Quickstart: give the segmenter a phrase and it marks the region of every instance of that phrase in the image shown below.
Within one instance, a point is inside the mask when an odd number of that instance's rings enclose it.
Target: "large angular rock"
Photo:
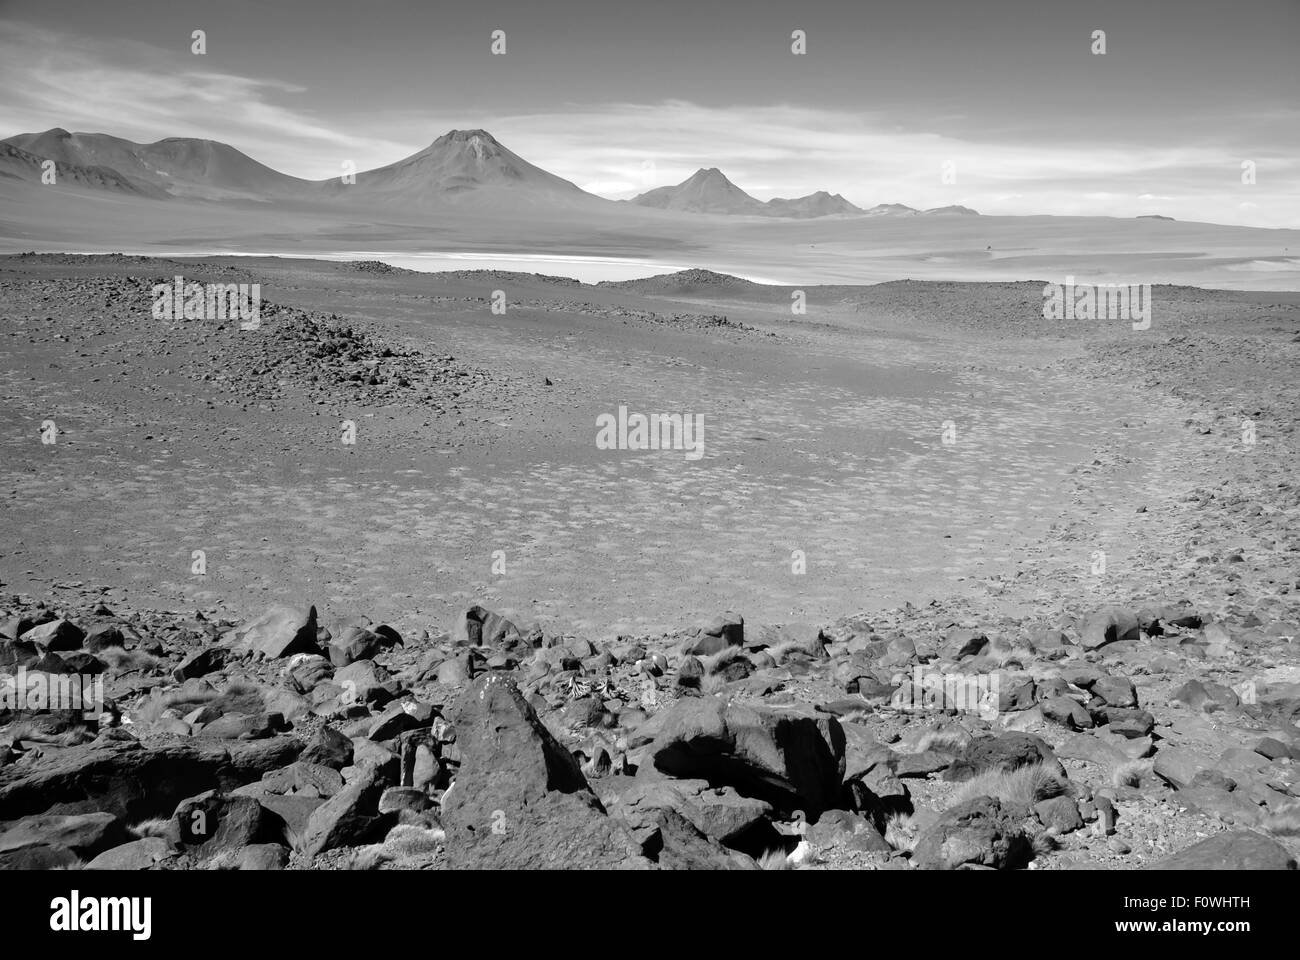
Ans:
[[[1040,738],[1029,734],[1012,732],[996,737],[982,737],[971,741],[945,772],[944,779],[950,782],[963,782],[989,770],[1010,772],[1022,767],[1038,763],[1057,764],[1056,758],[1050,746]]]
[[[1084,824],[1077,804],[1073,798],[1066,796],[1059,796],[1043,800],[1034,805],[1034,810],[1039,820],[1045,827],[1055,829],[1058,834],[1065,834],[1080,829]]]
[[[270,794],[255,797],[277,826],[281,837],[287,839],[304,835],[314,812],[327,801],[323,798],[293,795],[287,796]]]
[[[114,847],[100,854],[84,866],[85,870],[142,870],[151,869],[159,864],[174,858],[178,853],[169,840],[158,837],[147,837]]]
[[[23,859],[31,859],[32,865],[36,864],[35,858],[52,852],[65,851],[74,855],[71,859],[91,857],[128,839],[124,825],[118,817],[106,812],[98,812],[76,815],[48,815],[28,817],[0,825],[0,863],[9,863],[11,868],[18,867]]]
[[[1171,695],[1171,700],[1183,703],[1193,710],[1211,710],[1237,707],[1240,703],[1240,698],[1232,689],[1222,684],[1211,682],[1205,683],[1196,679],[1190,679]]]
[[[31,628],[21,635],[20,640],[25,643],[32,643],[43,653],[79,650],[84,642],[85,633],[77,626],[66,619],[56,619]]]
[[[177,808],[173,816],[180,842],[202,857],[208,857],[220,852],[233,850],[248,845],[274,839],[275,825],[270,816],[256,800],[250,797],[223,795],[214,790],[185,800]]]
[[[1178,802],[1184,804],[1190,809],[1221,820],[1225,823],[1245,827],[1251,827],[1259,824],[1263,814],[1262,809],[1239,792],[1233,792],[1216,786],[1194,784],[1178,791]]]
[[[467,610],[466,614],[456,624],[452,636],[456,645],[483,646],[510,645],[522,639],[522,633],[517,625],[504,617],[480,605],[475,605]]]
[[[1107,706],[1119,708],[1136,708],[1139,704],[1135,685],[1129,678],[1107,675],[1098,679],[1091,689],[1091,693],[1102,701]]]
[[[1149,736],[1153,732],[1155,725],[1155,717],[1147,710],[1115,707],[1106,707],[1101,710],[1101,717],[1110,733],[1130,739],[1136,739]]]
[[[815,849],[840,844],[857,852],[891,855],[893,850],[872,821],[861,815],[841,810],[827,812],[816,824],[806,828],[806,839]]]
[[[814,822],[822,811],[840,806],[845,768],[845,735],[838,720],[810,710],[789,710],[725,703],[716,697],[697,697],[676,700],[650,750],[653,766],[657,771],[677,778],[702,779],[715,786],[733,786],[740,794],[764,800],[782,811],[802,810]]]
[[[1222,833],[1199,842],[1148,867],[1151,870],[1295,870],[1298,864],[1285,847],[1273,839],[1251,830],[1236,830]]]
[[[354,747],[350,738],[329,726],[321,726],[302,752],[300,759],[304,762],[324,765],[339,770],[353,763]]]
[[[18,667],[29,665],[39,658],[40,653],[34,644],[11,640],[0,641],[0,670],[13,673]]]
[[[267,774],[261,782],[266,792],[276,794],[296,794],[326,798],[333,796],[343,789],[345,778],[336,770],[322,764],[299,761]]]
[[[146,747],[136,741],[103,741],[63,749],[46,757],[41,764],[0,767],[0,819],[10,819],[40,813],[55,807],[62,813],[104,811],[131,821],[170,815],[181,800],[215,788],[232,788],[261,778],[264,773],[291,762],[302,748],[301,741],[284,738],[225,747],[215,743],[201,743],[182,738],[168,738]]]
[[[383,832],[384,828],[391,824],[391,816],[379,813],[379,802],[387,783],[374,767],[364,767],[359,777],[312,811],[302,838],[301,850],[311,857],[333,848],[364,844]]]
[[[1075,733],[1066,735],[1055,747],[1054,752],[1058,758],[1082,760],[1104,766],[1117,766],[1129,759],[1119,747],[1092,733]]]
[[[447,833],[447,863],[450,868],[555,869],[612,868],[647,865],[631,837],[619,822],[608,816],[571,755],[544,726],[512,680],[498,674],[488,674],[464,691],[451,713],[462,758],[459,775],[442,802],[442,821]]]
[[[235,629],[227,638],[232,652],[238,655],[248,654],[265,659],[277,659],[299,653],[318,654],[317,631],[317,614],[314,605],[306,609],[282,605],[274,605],[258,617]]]
[[[173,671],[173,676],[179,682],[204,676],[222,669],[228,655],[229,651],[220,647],[208,647],[189,654]]]
[[[1175,789],[1182,789],[1189,785],[1199,771],[1211,767],[1214,761],[1210,755],[1181,747],[1163,747],[1157,752],[1153,768],[1155,774]]]
[[[1072,730],[1089,729],[1095,725],[1090,713],[1076,700],[1069,696],[1056,696],[1042,702],[1040,706],[1044,718]]]
[[[674,810],[705,835],[726,845],[733,845],[765,820],[773,808],[762,800],[743,797],[730,787],[714,788],[702,780],[640,779],[618,777],[598,781],[598,794],[611,815],[623,820],[644,850],[655,843],[653,836],[658,828],[658,812],[664,809]]]
[[[1015,816],[1004,810],[1000,801],[990,797],[976,797],[947,811],[928,829],[921,834],[913,855],[913,862],[921,869],[947,870],[968,867],[988,867],[996,869],[1016,869],[1026,866],[1032,858],[1032,845]]]
[[[38,870],[75,869],[82,867],[83,861],[74,851],[64,847],[35,845],[7,851],[0,851],[0,870]]]
[[[940,647],[941,656],[954,662],[980,654],[989,644],[988,638],[982,630],[962,628],[957,628],[949,631]]]
[[[339,699],[342,704],[364,704],[374,707],[382,707],[395,697],[400,687],[386,668],[370,660],[360,660],[336,671],[332,683],[343,689]]]
[[[757,863],[745,854],[727,849],[695,828],[687,819],[672,809],[660,809],[657,813],[655,832],[658,847],[650,852],[661,869],[680,870],[708,870],[757,869]]]
[[[117,648],[125,649],[130,641],[139,641],[132,630],[118,623],[110,621],[99,623],[91,627],[87,632],[83,642],[83,647],[91,652],[99,652],[106,649]]]
[[[281,870],[287,866],[289,859],[289,850],[279,843],[251,844],[240,851],[238,862],[238,870]]]
[[[1136,614],[1124,607],[1112,605],[1101,609],[1088,618],[1081,629],[1080,644],[1086,649],[1096,649],[1110,643],[1125,640],[1137,640],[1140,636],[1140,625]]]
[[[731,646],[744,646],[744,619],[739,615],[728,611],[714,619],[700,629],[696,637],[682,649],[685,654],[693,656],[712,656]]]

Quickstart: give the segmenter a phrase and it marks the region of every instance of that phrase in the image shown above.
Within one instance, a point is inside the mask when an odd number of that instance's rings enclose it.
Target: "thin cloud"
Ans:
[[[1188,138],[1125,139],[1093,125],[1071,126],[1068,116],[1043,118],[1037,137],[989,124],[999,135],[959,137],[938,132],[921,116],[823,109],[796,104],[723,107],[674,100],[652,103],[567,104],[546,112],[457,113],[401,107],[360,111],[342,104],[324,116],[305,108],[309,91],[285,78],[240,76],[196,67],[196,58],[133,41],[104,41],[75,37],[27,24],[0,24],[0,81],[7,93],[0,122],[9,134],[58,126],[148,140],[171,135],[219,139],[286,173],[314,179],[336,175],[340,160],[352,160],[360,171],[399,160],[453,127],[485,127],[524,158],[611,200],[628,198],[657,186],[681,182],[701,167],[717,167],[760,200],[828,190],[864,207],[880,203],[904,203],[920,208],[960,203],[994,215],[1055,214],[1129,216],[1154,211],[1184,219],[1286,226],[1300,224],[1300,162],[1281,140],[1245,151],[1220,134],[1212,142],[1205,130],[1232,129],[1210,117]],[[1248,157],[1258,165],[1257,183],[1241,184],[1241,162]],[[1258,110],[1259,117],[1278,118],[1278,110]]]
[[[333,175],[339,158],[362,157],[394,145],[341,130],[273,100],[302,93],[300,86],[274,78],[251,78],[197,68],[177,54],[135,41],[107,42],[71,36],[28,24],[0,23],[0,84],[6,91],[6,101],[0,108],[0,121],[8,135],[60,126],[68,129],[101,132],[146,141],[171,136],[189,136],[231,142],[263,163],[295,173],[319,168],[319,176]],[[329,160],[323,163],[321,153],[329,152]]]

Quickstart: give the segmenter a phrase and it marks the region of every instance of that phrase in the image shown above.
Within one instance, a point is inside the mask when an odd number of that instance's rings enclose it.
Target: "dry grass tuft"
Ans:
[[[784,851],[778,848],[773,848],[763,854],[757,861],[761,870],[789,870],[794,868]]]
[[[1153,769],[1152,761],[1138,759],[1121,762],[1112,767],[1110,773],[1110,780],[1113,787],[1138,787],[1143,779],[1150,776]]]
[[[222,714],[236,713],[250,716],[265,712],[265,695],[259,686],[247,681],[235,680],[230,682],[223,691],[205,690],[189,692],[174,690],[146,700],[135,712],[135,722],[142,724],[150,724],[161,718],[165,712],[170,711],[178,716],[183,716],[201,707],[211,706]]]
[[[350,870],[376,870],[386,863],[390,863],[400,868],[409,868],[427,865],[437,854],[446,841],[445,833],[442,828],[407,824],[400,824],[392,828],[381,843],[361,847],[354,851],[343,866]]]
[[[914,818],[911,814],[895,813],[886,822],[884,833],[884,839],[893,849],[910,853],[914,850],[919,840],[919,831]]]
[[[1008,772],[996,770],[987,771],[964,783],[951,799],[950,807],[981,796],[989,796],[1002,801],[1030,805],[1039,801],[1067,793],[1070,785],[1045,764],[1034,764]]]
[[[1059,848],[1060,844],[1057,835],[1050,829],[1034,835],[1031,838],[1034,859],[1045,856]]]
[[[162,660],[154,656],[139,650],[127,650],[120,648],[115,647],[102,650],[97,655],[110,669],[115,676],[135,672],[147,674],[157,672],[163,664]]]
[[[931,750],[945,754],[955,754],[963,751],[972,739],[972,735],[962,727],[947,727],[929,731],[920,738],[916,745],[914,752],[919,754]]]
[[[171,819],[154,818],[141,821],[128,827],[128,832],[138,838],[144,838],[155,837],[167,839],[174,843],[178,842],[179,838],[175,823]]]

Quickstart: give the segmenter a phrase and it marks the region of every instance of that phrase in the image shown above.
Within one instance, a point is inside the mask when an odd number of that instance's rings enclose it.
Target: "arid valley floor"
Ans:
[[[1044,320],[1042,283],[899,282],[806,288],[807,312],[792,313],[792,291],[702,271],[598,285],[522,273],[415,273],[378,264],[240,257],[191,259],[43,254],[0,256],[0,671],[103,675],[109,710],[90,721],[72,712],[0,711],[0,866],[430,868],[491,866],[1130,869],[1156,866],[1294,868],[1300,837],[1300,481],[1296,479],[1300,294],[1155,286],[1151,322]],[[150,289],[179,275],[196,282],[260,283],[262,324],[152,318]],[[619,410],[703,416],[703,453],[599,449],[596,419]],[[994,681],[992,702],[965,713],[946,697],[911,710],[898,697],[929,675]]]

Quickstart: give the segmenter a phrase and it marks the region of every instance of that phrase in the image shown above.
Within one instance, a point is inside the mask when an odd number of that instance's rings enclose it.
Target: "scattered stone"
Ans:
[[[1091,650],[1119,641],[1139,639],[1140,628],[1137,616],[1126,608],[1113,605],[1102,609],[1093,614],[1083,625],[1080,636],[1080,645],[1086,649]]]
[[[316,608],[312,606],[306,609],[276,604],[258,617],[231,632],[227,640],[233,653],[268,659],[277,659],[299,653],[318,653]]]
[[[1007,733],[997,737],[982,737],[972,740],[945,771],[944,779],[951,782],[962,782],[988,770],[1008,772],[1033,764],[1042,763],[1057,765],[1055,756],[1051,748],[1040,738],[1027,733]]]
[[[55,619],[30,628],[17,639],[25,643],[32,644],[43,653],[78,650],[82,647],[85,635],[79,627],[65,619]]]
[[[743,794],[763,799],[782,811],[804,810],[811,819],[839,803],[845,768],[845,737],[838,720],[812,711],[791,710],[726,703],[715,697],[680,699],[672,705],[650,750],[655,769],[674,777],[705,780],[716,786],[733,786]]]
[[[442,820],[447,832],[447,865],[451,868],[555,869],[619,868],[640,863],[640,850],[619,822],[609,817],[587,784],[572,755],[557,742],[510,679],[489,674],[471,685],[457,702],[452,715],[462,759],[457,779],[442,800]]]
[[[224,667],[228,653],[226,649],[218,647],[211,647],[196,652],[186,657],[173,671],[173,675],[176,680],[182,682],[186,680],[202,677],[220,670]]]
[[[1034,811],[1043,826],[1055,830],[1058,835],[1063,835],[1082,828],[1084,822],[1075,800],[1068,796],[1058,796],[1043,800],[1034,805]]]
[[[942,814],[934,825],[922,833],[913,854],[913,861],[922,869],[950,870],[974,866],[998,869],[1016,869],[1027,866],[1033,855],[1032,845],[1013,814],[1006,810],[998,799],[984,796],[975,798],[954,807]]]
[[[334,848],[364,844],[383,832],[392,818],[379,812],[379,801],[386,785],[374,768],[363,768],[361,775],[311,812],[302,840],[302,851],[310,857]]]
[[[170,841],[159,837],[147,837],[114,847],[100,854],[87,863],[83,869],[90,870],[141,870],[152,869],[176,857],[177,851]]]
[[[1296,870],[1297,860],[1277,841],[1251,830],[1238,830],[1224,832],[1199,842],[1146,868],[1153,870]]]

